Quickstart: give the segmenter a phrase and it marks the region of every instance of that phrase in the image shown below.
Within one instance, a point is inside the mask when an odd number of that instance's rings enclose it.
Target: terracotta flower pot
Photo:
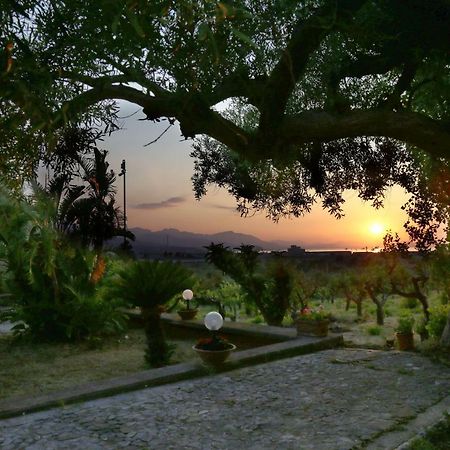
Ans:
[[[301,335],[310,336],[324,337],[328,335],[329,320],[326,319],[322,320],[311,320],[298,318],[296,321],[297,332],[297,336],[303,336]]]
[[[227,349],[223,350],[205,350],[197,348],[195,344],[192,348],[197,352],[197,353],[205,364],[212,366],[219,366],[224,363],[231,353],[233,351],[237,348],[234,344],[228,344],[231,346]]]
[[[413,333],[401,333],[397,332],[396,335],[398,347],[398,349],[402,351],[413,350],[414,348],[414,338]]]
[[[185,309],[183,310],[178,310],[177,312],[183,321],[184,320],[193,320],[195,317],[198,311],[197,309]]]

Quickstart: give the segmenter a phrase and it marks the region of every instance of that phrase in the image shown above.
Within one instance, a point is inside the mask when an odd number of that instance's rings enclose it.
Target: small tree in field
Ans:
[[[295,276],[295,281],[292,299],[292,313],[294,318],[297,311],[308,307],[309,303],[318,293],[323,281],[322,277],[316,272],[312,272],[298,271]]]
[[[392,294],[391,286],[390,284],[388,275],[384,267],[380,266],[373,266],[368,268],[363,278],[364,282],[364,287],[369,297],[376,306],[376,320],[378,325],[384,325],[384,306],[388,299]]]
[[[334,303],[339,294],[339,281],[340,283],[339,275],[333,274],[335,275],[329,275],[322,277],[321,281],[321,285],[318,289],[316,294],[319,299],[325,302]]]
[[[351,303],[355,303],[356,307],[358,319],[362,317],[362,304],[367,294],[365,289],[363,280],[355,273],[351,271],[347,271],[342,274],[338,279],[337,284],[339,291],[346,300],[346,310],[349,310]]]
[[[245,293],[246,300],[256,305],[268,324],[277,326],[281,325],[284,317],[290,305],[290,299],[293,288],[293,272],[290,266],[278,256],[264,267],[258,262],[258,253],[251,245],[240,245],[237,253],[232,251],[220,244],[211,244],[207,249],[206,259],[229,276],[240,285]]]
[[[413,256],[409,250],[409,243],[402,242],[397,234],[387,233],[383,239],[383,248],[382,253],[384,266],[391,286],[391,293],[409,299],[417,299],[421,304],[424,316],[425,326],[430,319],[428,295],[428,287],[430,279],[430,267],[431,247],[432,241],[419,246],[420,251]],[[424,335],[425,339],[428,335],[425,328]]]

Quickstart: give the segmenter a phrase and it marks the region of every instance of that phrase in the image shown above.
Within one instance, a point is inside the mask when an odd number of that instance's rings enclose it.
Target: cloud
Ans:
[[[134,205],[133,204],[133,208],[138,209],[148,209],[152,210],[153,209],[170,208],[186,202],[186,198],[184,197],[173,197],[166,200],[160,201],[162,202],[148,203],[142,203]]]
[[[236,206],[228,206],[217,204],[212,204],[211,207],[218,209],[222,209],[230,211],[236,212],[237,210]]]

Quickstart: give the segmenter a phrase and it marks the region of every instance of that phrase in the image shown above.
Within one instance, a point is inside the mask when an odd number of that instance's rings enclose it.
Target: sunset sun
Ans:
[[[378,223],[372,223],[369,228],[369,231],[374,235],[380,235],[384,232],[385,228],[382,224]]]

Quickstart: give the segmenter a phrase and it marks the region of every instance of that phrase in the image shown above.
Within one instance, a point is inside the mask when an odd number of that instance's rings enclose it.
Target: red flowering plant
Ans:
[[[297,312],[297,318],[303,320],[318,321],[325,320],[329,320],[330,316],[330,313],[326,312],[321,304],[319,307],[315,309],[310,308],[308,305],[305,306],[301,309]]]
[[[233,344],[229,343],[225,337],[217,335],[216,333],[213,333],[211,337],[199,339],[195,347],[200,350],[215,351],[219,351],[228,350],[233,348]]]

